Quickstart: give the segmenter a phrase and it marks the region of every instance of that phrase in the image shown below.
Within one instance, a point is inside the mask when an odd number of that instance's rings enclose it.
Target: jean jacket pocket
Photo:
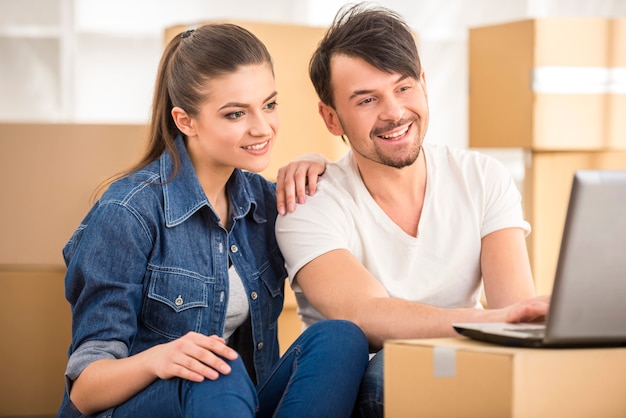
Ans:
[[[208,313],[209,293],[213,284],[213,280],[189,271],[178,269],[151,268],[150,279],[147,294],[143,304],[142,313],[143,320],[146,326],[156,332],[171,339],[177,338],[191,331],[200,332],[203,319],[203,315]]]

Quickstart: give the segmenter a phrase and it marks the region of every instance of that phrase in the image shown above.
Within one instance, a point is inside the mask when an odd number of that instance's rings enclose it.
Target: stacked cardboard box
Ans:
[[[0,345],[0,390],[3,400],[0,404],[0,416],[54,416],[62,399],[64,387],[64,373],[71,336],[71,318],[70,307],[64,296],[64,279],[65,269],[61,250],[90,207],[90,199],[99,184],[115,173],[126,168],[137,159],[144,144],[146,132],[143,125],[52,124],[43,123],[0,123],[0,176],[5,180],[0,187],[2,202],[0,210],[0,294],[5,295],[4,311],[0,316],[0,331],[3,341]]]
[[[544,18],[519,21],[470,29],[469,38],[470,92],[469,96],[470,148],[523,148],[528,156],[523,191],[525,215],[534,228],[528,242],[531,261],[538,291],[545,294],[551,291],[573,172],[578,169],[626,169],[626,97],[626,19],[580,18]]]

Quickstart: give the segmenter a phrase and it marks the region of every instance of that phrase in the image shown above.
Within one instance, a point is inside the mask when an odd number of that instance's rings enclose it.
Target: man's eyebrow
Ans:
[[[372,90],[356,90],[349,96],[349,100],[351,100],[356,97],[370,94],[374,91]]]
[[[247,104],[236,102],[229,102],[220,107],[220,110],[227,108],[235,107],[244,108],[249,108],[251,104]],[[266,102],[277,96],[277,91],[273,91],[272,93],[265,98],[263,102]]]
[[[371,94],[374,90],[368,89],[364,89],[362,90],[357,90],[352,93],[349,97],[349,101],[356,97],[359,96]],[[396,84],[410,77],[409,75],[399,75],[398,79],[395,81],[395,85]]]

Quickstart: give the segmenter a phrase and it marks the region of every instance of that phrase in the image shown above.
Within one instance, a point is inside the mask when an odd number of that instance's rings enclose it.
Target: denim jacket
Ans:
[[[229,258],[242,280],[248,296],[250,311],[249,320],[231,338],[230,343],[241,355],[253,380],[258,382],[264,378],[278,358],[277,321],[283,305],[283,287],[287,272],[275,238],[274,227],[277,214],[274,184],[257,174],[235,170],[226,185],[231,209],[229,230],[223,229],[200,185],[181,136],[175,140],[182,161],[178,174],[169,182],[173,168],[172,156],[166,152],[157,160],[132,175],[114,182],[89,212],[63,250],[67,271],[65,282],[67,298],[71,305],[73,318],[67,377],[73,381],[89,363],[99,358],[117,358],[133,355],[157,344],[168,342],[192,331],[210,335],[223,333],[229,294],[228,266]]]

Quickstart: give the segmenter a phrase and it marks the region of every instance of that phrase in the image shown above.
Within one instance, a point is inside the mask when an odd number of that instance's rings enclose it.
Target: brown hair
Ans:
[[[268,63],[273,69],[272,58],[264,44],[253,34],[240,26],[232,24],[208,24],[181,33],[173,38],[166,47],[159,64],[153,98],[147,148],[138,163],[108,180],[97,189],[96,195],[115,180],[124,177],[158,159],[163,152],[168,151],[173,157],[174,167],[172,177],[163,181],[170,181],[178,172],[180,160],[175,144],[175,139],[180,133],[171,115],[172,107],[181,107],[191,116],[196,116],[206,98],[206,82],[215,77],[231,73],[244,65]]]
[[[387,8],[371,6],[366,3],[360,3],[355,5],[347,5],[341,8],[335,17],[333,22],[323,38],[320,42],[309,63],[309,75],[320,100],[329,106],[334,107],[334,101],[331,80],[331,73],[330,62],[333,55],[341,54],[362,59],[376,68],[389,73],[396,72],[402,75],[419,79],[421,71],[421,66],[416,44],[412,32],[402,17],[397,13]]]

